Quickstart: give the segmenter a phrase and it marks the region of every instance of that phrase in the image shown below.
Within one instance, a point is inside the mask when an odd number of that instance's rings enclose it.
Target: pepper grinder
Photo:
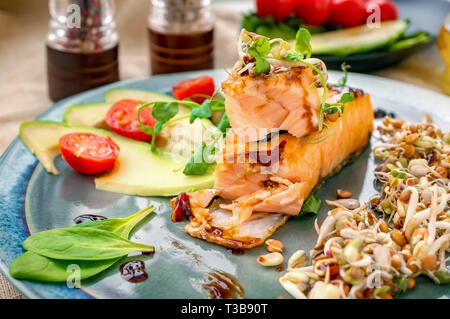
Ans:
[[[53,102],[83,91],[119,80],[118,55],[118,45],[119,39],[114,20],[114,0],[49,0],[49,9],[51,17],[46,43],[47,53],[47,66],[49,95]]]
[[[151,9],[148,21],[148,30],[150,46],[151,74],[156,74],[180,72],[213,68],[213,40],[214,20],[211,8],[211,0],[151,0]]]

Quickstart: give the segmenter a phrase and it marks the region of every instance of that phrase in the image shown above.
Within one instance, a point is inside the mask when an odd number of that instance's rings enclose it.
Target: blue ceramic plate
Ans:
[[[150,198],[120,195],[95,190],[93,179],[76,173],[59,158],[55,162],[62,175],[58,176],[49,175],[20,140],[16,138],[0,159],[0,270],[22,294],[30,298],[206,298],[210,295],[202,286],[208,282],[208,274],[217,270],[225,272],[235,277],[243,287],[247,298],[263,298],[290,297],[277,282],[281,274],[274,269],[262,267],[256,262],[256,257],[266,251],[262,246],[247,251],[242,255],[234,255],[223,247],[190,237],[183,231],[184,223],[171,223],[170,218],[169,200],[165,198]],[[127,258],[95,277],[82,282],[82,289],[69,288],[64,284],[54,284],[15,280],[9,276],[8,268],[12,261],[23,252],[22,243],[29,234],[49,229],[72,226],[73,218],[81,214],[91,213],[112,217],[125,217],[153,203],[157,207],[156,214],[151,218],[132,236],[132,240],[153,244],[156,248],[156,254],[144,258],[150,279],[138,284],[130,283],[122,279],[118,268]],[[421,88],[390,80],[361,74],[349,74],[349,85],[363,89],[371,94],[374,107],[384,109],[408,120],[420,121],[422,109],[433,115],[437,124],[442,128],[450,128],[450,98]],[[226,77],[225,72],[218,70],[168,75],[119,82],[74,96],[57,103],[41,115],[37,119],[60,121],[64,112],[70,105],[101,101],[106,90],[117,87],[153,90],[163,93],[170,93],[172,85],[187,78],[207,74],[212,75],[218,84]],[[373,186],[373,171],[375,164],[369,147],[359,158],[325,183],[316,195],[324,199],[334,197],[336,188],[348,189],[363,202],[376,192]],[[310,250],[317,238],[313,226],[315,216],[307,216],[291,220],[274,234],[273,238],[281,240],[286,246],[286,257],[298,249]],[[401,296],[403,298],[434,298],[449,297],[448,287],[435,285],[426,278],[419,278],[416,288]],[[330,72],[331,83],[343,75],[338,72]],[[319,215],[319,223],[323,220],[328,208],[325,204]]]

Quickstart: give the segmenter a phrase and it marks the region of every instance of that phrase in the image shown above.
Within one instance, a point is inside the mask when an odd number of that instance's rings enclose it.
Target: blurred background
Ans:
[[[0,103],[2,110],[0,114],[0,155],[17,135],[20,122],[34,118],[53,103],[49,96],[47,80],[47,58],[45,46],[50,18],[48,0],[0,0]],[[409,19],[408,33],[411,37],[399,39],[404,41],[394,49],[385,47],[360,55],[356,54],[345,58],[329,56],[325,58],[339,66],[341,61],[352,58],[356,67],[369,73],[410,83],[443,93],[442,76],[446,67],[443,57],[450,63],[450,51],[449,30],[442,36],[444,21],[449,12],[450,0],[394,0],[397,12],[395,16],[388,19]],[[242,24],[269,33],[281,30],[289,31],[286,26],[297,28],[299,23],[303,23],[304,13],[288,8],[290,0],[272,0],[260,1],[259,6],[272,1],[277,7],[273,17],[263,12],[256,13],[256,0],[213,0],[210,9],[214,15],[213,67],[218,68],[230,68],[237,59],[236,41]],[[119,39],[119,72],[121,80],[149,76],[151,72],[151,61],[149,50],[148,20],[151,0],[115,0],[115,17]],[[355,14],[352,8],[345,10],[348,17],[339,18],[327,17],[311,26],[311,33],[331,31],[360,24],[360,22],[348,22]],[[21,296],[0,276],[0,298],[21,298]],[[399,56],[400,62],[391,66],[370,70],[383,59],[393,59]],[[309,8],[305,16],[309,17],[320,9]],[[439,34],[442,37],[440,41],[440,54],[436,40]],[[317,0],[303,0],[311,3]],[[268,9],[259,7],[258,11]],[[326,2],[344,0],[327,0]]]

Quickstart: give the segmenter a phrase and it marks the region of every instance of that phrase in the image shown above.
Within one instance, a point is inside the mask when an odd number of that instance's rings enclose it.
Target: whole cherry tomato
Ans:
[[[397,6],[392,1],[386,0],[370,0],[365,3],[366,19],[374,13],[374,10],[379,10],[380,14],[380,21],[394,20],[398,19],[398,13]]]
[[[302,19],[306,24],[313,25],[321,25],[328,21],[331,9],[331,0],[295,0],[295,10],[296,16]]]
[[[263,17],[268,16],[272,16],[276,21],[280,21],[284,20],[294,13],[294,0],[256,0],[256,4],[257,12],[258,16]]]
[[[334,25],[339,25],[345,28],[353,27],[364,23],[366,16],[365,5],[363,0],[332,0],[331,8],[330,17],[329,21]]]

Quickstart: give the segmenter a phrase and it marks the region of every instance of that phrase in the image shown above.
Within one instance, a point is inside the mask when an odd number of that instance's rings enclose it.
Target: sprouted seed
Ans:
[[[415,287],[415,278],[420,275],[426,275],[438,284],[449,284],[450,273],[447,266],[450,238],[450,145],[447,137],[450,133],[440,131],[428,118],[425,123],[411,124],[386,117],[378,129],[379,142],[373,149],[375,156],[386,161],[374,171],[377,182],[382,183],[381,194],[368,204],[352,210],[336,202],[326,201],[337,207],[329,212],[319,229],[317,242],[310,254],[312,265],[306,267],[289,269],[280,280],[281,285],[296,298],[363,298],[388,299]]]

